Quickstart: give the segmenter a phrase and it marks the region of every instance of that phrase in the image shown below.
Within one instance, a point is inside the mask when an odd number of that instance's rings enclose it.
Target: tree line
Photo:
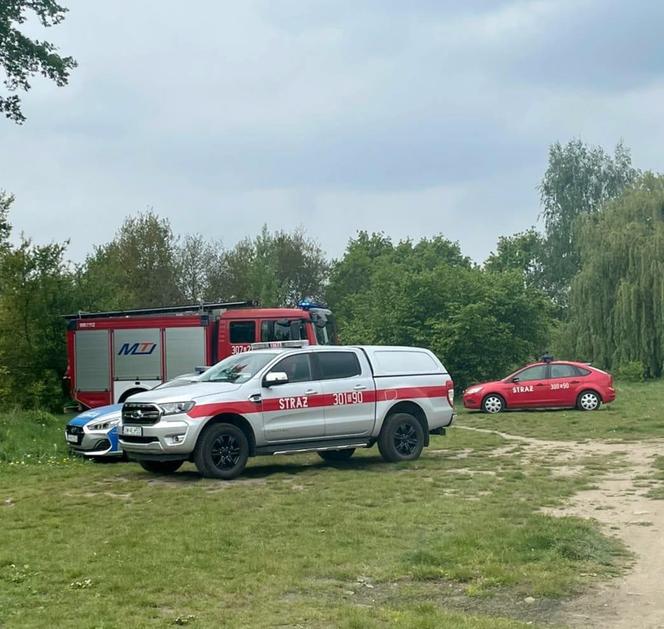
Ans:
[[[664,177],[632,168],[629,151],[619,143],[613,154],[576,140],[550,146],[549,163],[540,185],[544,228],[499,237],[495,251],[481,265],[464,256],[459,245],[441,236],[395,242],[382,233],[359,232],[351,238],[341,258],[331,261],[303,229],[270,231],[266,228],[228,248],[199,234],[175,235],[168,220],[150,210],[128,217],[111,240],[94,248],[80,265],[67,262],[67,243],[37,244],[23,236],[12,245],[10,212],[15,198],[4,192],[0,196],[0,398],[6,403],[35,406],[60,404],[62,398],[61,379],[66,365],[64,313],[231,300],[256,300],[263,306],[292,306],[305,296],[326,301],[336,314],[343,343],[407,344],[429,347],[442,358],[460,387],[477,380],[497,377],[548,350],[564,358],[593,361],[597,365],[634,378],[661,377],[664,355]]]

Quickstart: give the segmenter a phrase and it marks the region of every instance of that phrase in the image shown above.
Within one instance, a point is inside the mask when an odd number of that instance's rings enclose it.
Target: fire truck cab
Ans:
[[[229,356],[250,350],[252,343],[294,340],[305,340],[312,344],[332,345],[337,343],[334,316],[325,306],[306,300],[294,308],[254,308],[252,302],[213,303],[187,306],[65,315],[68,322],[67,339],[68,365],[65,377],[69,382],[70,396],[83,407],[92,408],[122,402],[131,395],[151,389],[161,383],[217,362]]]

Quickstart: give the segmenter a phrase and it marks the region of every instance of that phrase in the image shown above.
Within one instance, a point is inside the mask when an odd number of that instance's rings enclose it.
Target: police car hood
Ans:
[[[241,385],[229,382],[207,382],[180,380],[177,385],[173,384],[177,381],[171,381],[167,387],[159,388],[133,395],[127,398],[127,402],[162,403],[196,400],[210,396],[218,396],[233,392],[240,388]]]
[[[71,426],[84,426],[94,420],[105,419],[112,420],[120,417],[122,406],[122,404],[114,404],[90,409],[78,415],[67,423]]]

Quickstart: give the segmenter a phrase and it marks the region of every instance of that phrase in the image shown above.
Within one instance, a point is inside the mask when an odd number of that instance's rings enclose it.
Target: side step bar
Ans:
[[[374,441],[367,439],[360,439],[352,440],[344,439],[342,440],[331,440],[311,442],[305,442],[265,446],[256,448],[256,455],[273,455],[292,454],[316,451],[334,450],[354,448],[363,448],[370,447]]]

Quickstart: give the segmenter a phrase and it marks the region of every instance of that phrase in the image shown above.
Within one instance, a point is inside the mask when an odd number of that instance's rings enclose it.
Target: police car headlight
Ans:
[[[103,421],[94,423],[87,426],[88,430],[93,431],[97,431],[104,430],[118,426],[120,423],[120,418],[115,418],[117,419]]]
[[[467,389],[465,393],[468,394],[474,394],[479,393],[482,389],[484,387],[480,386],[475,386],[468,389]]]
[[[184,402],[176,402],[160,404],[159,405],[162,411],[162,415],[171,415],[176,414],[185,413],[194,408],[195,402],[191,401]]]

